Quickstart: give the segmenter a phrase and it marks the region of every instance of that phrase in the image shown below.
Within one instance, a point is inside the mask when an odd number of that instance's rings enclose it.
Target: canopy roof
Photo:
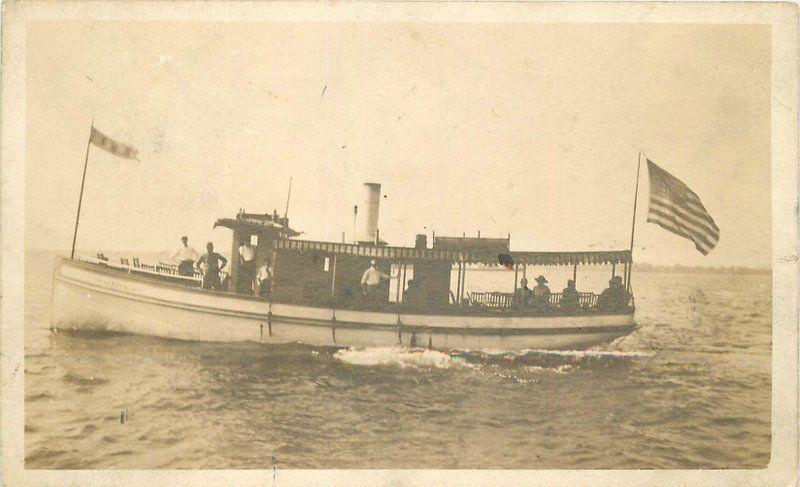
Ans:
[[[509,253],[510,249],[510,243],[508,238],[489,238],[457,237],[435,236],[434,241],[433,248],[439,250],[447,250],[462,251],[474,253]]]
[[[498,254],[490,252],[473,252],[461,250],[418,249],[411,247],[378,246],[289,239],[275,239],[272,246],[277,250],[348,255],[389,260],[407,263],[420,260],[431,261],[463,262],[469,264],[499,265]],[[508,252],[515,263],[530,265],[566,265],[589,264],[612,264],[627,263],[631,261],[631,253],[628,249],[614,251],[554,252]]]
[[[300,232],[294,230],[280,223],[271,221],[266,219],[246,218],[221,218],[215,222],[214,227],[221,226],[247,234],[263,235],[278,235],[291,237],[300,235]]]

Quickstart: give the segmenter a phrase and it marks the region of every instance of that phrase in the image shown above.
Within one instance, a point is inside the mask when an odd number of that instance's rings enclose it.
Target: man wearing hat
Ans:
[[[380,290],[382,289],[381,282],[383,280],[388,280],[390,276],[376,268],[378,263],[374,260],[371,260],[369,268],[362,274],[361,284],[364,294],[370,301],[378,301],[378,297],[380,296]]]
[[[542,274],[535,279],[537,284],[532,291],[532,303],[535,308],[544,309],[548,307],[551,293],[550,289],[546,284],[548,281]]]
[[[630,300],[630,293],[628,293],[623,284],[621,276],[614,276],[609,282],[609,288],[603,291],[598,298],[597,307],[600,311],[617,311],[621,310],[627,306]]]

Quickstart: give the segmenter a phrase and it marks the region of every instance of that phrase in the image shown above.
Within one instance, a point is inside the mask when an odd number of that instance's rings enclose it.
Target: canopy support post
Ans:
[[[396,295],[396,302],[399,303],[400,301],[401,278],[401,266],[398,262],[397,267],[397,274]]]
[[[612,266],[612,280],[616,275],[616,263],[613,263]]]
[[[338,254],[334,254],[333,259],[332,267],[331,290],[331,298],[335,307],[336,297],[335,293],[336,287],[335,289],[336,280],[337,260]]]
[[[628,271],[629,263],[625,261],[623,272],[623,285],[627,290],[628,288]]]
[[[272,258],[272,277],[270,280],[270,292],[269,309],[271,314],[272,304],[274,293],[275,283],[277,276],[277,265],[276,267],[277,261],[277,249],[274,248]]]
[[[573,269],[573,283],[576,287],[577,289],[577,264],[574,264]]]
[[[518,277],[519,263],[515,264],[514,286],[514,295],[516,295],[518,286]]]
[[[402,280],[402,292],[401,290],[402,296],[401,295],[402,299],[405,302],[404,297],[406,286],[406,280],[407,264],[403,263]]]
[[[457,282],[457,286],[456,293],[454,298],[455,302],[455,304],[459,304],[458,295],[460,289],[461,283],[462,270],[460,260],[457,264],[458,268]]]
[[[462,269],[463,267],[462,275],[461,290],[459,296],[459,302],[462,304],[465,291],[466,269],[466,263],[462,261]]]

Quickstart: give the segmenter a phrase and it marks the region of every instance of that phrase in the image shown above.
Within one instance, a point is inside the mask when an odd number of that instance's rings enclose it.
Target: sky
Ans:
[[[304,239],[352,241],[352,205],[361,203],[363,182],[380,182],[383,192],[379,226],[381,238],[393,245],[413,245],[415,233],[500,237],[511,234],[512,250],[628,249],[639,151],[694,189],[722,231],[718,246],[705,258],[688,241],[646,222],[648,189],[646,165],[642,164],[634,258],[656,264],[769,266],[771,261],[770,186],[770,30],[760,25],[585,24],[96,22],[37,21],[28,24],[26,54],[27,247],[69,251],[90,126],[139,149],[140,161],[127,161],[91,147],[78,239],[79,251],[172,251],[185,233],[198,249],[208,239],[224,250],[230,249],[230,231],[211,228],[217,218],[234,216],[240,207],[250,212],[284,212],[289,177],[294,178],[288,218]]]

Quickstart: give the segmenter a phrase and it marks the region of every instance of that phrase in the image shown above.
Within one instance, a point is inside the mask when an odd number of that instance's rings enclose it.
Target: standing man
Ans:
[[[172,256],[172,260],[178,262],[178,268],[180,276],[186,276],[190,277],[193,276],[194,264],[198,258],[198,254],[194,248],[188,245],[188,237],[184,235],[181,239],[182,245]]]
[[[200,257],[195,264],[198,270],[201,270],[201,264],[205,266],[203,277],[203,281],[202,285],[203,289],[221,290],[221,284],[219,274],[220,270],[224,268],[227,263],[227,259],[219,253],[214,252],[214,247],[212,242],[207,242],[207,253]]]
[[[381,287],[381,281],[389,279],[390,276],[377,269],[377,264],[375,260],[371,260],[369,268],[362,274],[361,284],[364,294],[369,301],[377,301]]]
[[[239,252],[240,264],[237,280],[237,292],[252,294],[253,290],[252,285],[255,275],[255,250],[248,237],[242,241],[238,250]]]

